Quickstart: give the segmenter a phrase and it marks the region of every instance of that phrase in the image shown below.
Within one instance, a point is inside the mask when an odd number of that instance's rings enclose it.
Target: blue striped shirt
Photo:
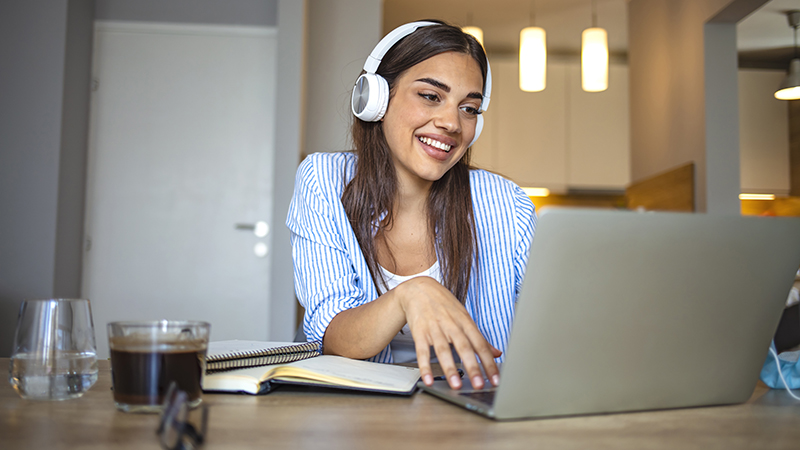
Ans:
[[[304,332],[309,340],[321,340],[332,319],[342,311],[362,305],[376,299],[378,295],[366,262],[340,199],[345,186],[354,175],[356,156],[349,153],[313,153],[303,161],[297,171],[294,194],[289,209],[287,224],[292,233],[292,240],[296,295],[305,309]],[[478,267],[473,269],[465,303],[465,307],[488,342],[505,353],[514,316],[515,303],[521,287],[536,222],[533,203],[516,184],[497,175],[481,170],[473,170],[469,173],[478,247]],[[391,348],[388,346],[371,360],[391,363]]]

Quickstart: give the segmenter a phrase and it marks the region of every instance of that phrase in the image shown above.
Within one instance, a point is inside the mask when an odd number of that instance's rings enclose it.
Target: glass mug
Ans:
[[[207,322],[161,320],[163,321],[140,321],[114,322],[107,324],[108,332],[112,374],[112,382],[116,407],[124,412],[160,412],[163,406],[163,401],[172,380],[177,384],[177,388],[188,395],[188,405],[193,408],[202,402],[202,378],[205,372],[205,360],[208,344],[210,326]]]
[[[80,397],[96,382],[98,371],[96,359],[96,349],[90,302],[85,299],[45,299],[43,300],[26,300],[21,304],[15,334],[11,357],[9,380],[16,392],[23,398],[35,400],[62,400]]]

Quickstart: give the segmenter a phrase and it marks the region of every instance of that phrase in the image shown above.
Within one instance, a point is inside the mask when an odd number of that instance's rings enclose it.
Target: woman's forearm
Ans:
[[[357,307],[343,311],[335,316],[327,328],[323,340],[325,353],[344,356],[356,359],[366,359],[374,356],[384,349],[406,323],[405,313],[397,300],[396,289],[390,291],[373,301]]]

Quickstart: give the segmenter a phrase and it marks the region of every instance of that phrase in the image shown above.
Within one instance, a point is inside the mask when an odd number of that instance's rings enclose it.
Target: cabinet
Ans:
[[[526,187],[546,187],[555,192],[584,190],[622,191],[630,182],[630,161],[627,66],[615,63],[610,66],[609,89],[600,93],[585,93],[580,86],[580,61],[548,61],[547,88],[539,93],[522,92],[518,86],[518,61],[514,58],[492,58],[493,87],[491,104],[486,114],[483,135],[474,147],[473,164],[497,172]]]
[[[493,77],[492,101],[486,114],[483,135],[474,147],[473,164],[497,172],[525,187],[546,187],[557,194],[572,190],[623,191],[630,183],[630,167],[628,69],[624,64],[610,64],[609,90],[598,93],[584,93],[580,86],[580,61],[548,61],[547,88],[539,93],[525,93],[518,88],[518,61],[514,58],[491,58]],[[790,189],[788,103],[774,99],[773,93],[785,75],[783,71],[743,69],[739,71],[740,158],[741,192],[787,194]]]

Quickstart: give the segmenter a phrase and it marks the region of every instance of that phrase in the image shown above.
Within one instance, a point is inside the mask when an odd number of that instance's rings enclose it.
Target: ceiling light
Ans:
[[[797,29],[800,24],[800,11],[796,10],[786,12],[789,25],[793,28],[794,38],[794,57],[791,61],[787,75],[774,95],[776,99],[783,100],[795,100],[800,99],[800,58],[798,58],[797,43]]]
[[[546,62],[547,58],[546,45],[546,33],[543,28],[535,26],[535,6],[532,1],[530,13],[531,15],[530,26],[523,29],[520,33],[519,76],[519,83],[521,91],[532,92],[539,92],[545,89],[546,83]]]
[[[739,199],[742,200],[775,200],[775,194],[757,194],[743,193],[739,195]]]
[[[550,195],[550,190],[546,188],[526,187],[521,188],[527,196],[532,197],[546,197]]]
[[[546,33],[544,29],[539,27],[526,27],[521,31],[520,36],[519,73],[519,79],[520,89],[527,92],[538,92],[544,90],[546,85],[546,62],[547,58],[546,47]]]
[[[599,92],[608,89],[608,52],[607,33],[605,29],[596,27],[596,6],[594,0],[592,2],[592,27],[584,30],[582,34],[582,50],[581,54],[582,80],[582,90],[589,92]]]

